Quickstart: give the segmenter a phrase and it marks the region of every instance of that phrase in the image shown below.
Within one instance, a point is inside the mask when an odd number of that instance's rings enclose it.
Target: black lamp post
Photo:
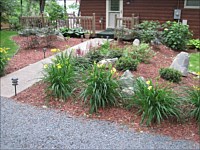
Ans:
[[[47,57],[45,55],[47,48],[43,48],[44,58]]]
[[[18,84],[18,78],[12,78],[11,81],[12,79],[12,84],[15,88],[15,97],[17,94],[16,87]]]

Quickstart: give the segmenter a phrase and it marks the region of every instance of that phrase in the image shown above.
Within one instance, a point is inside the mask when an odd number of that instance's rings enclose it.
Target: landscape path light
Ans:
[[[109,36],[106,36],[107,40],[108,43]]]
[[[81,35],[81,42],[83,42],[83,35]]]
[[[16,86],[18,85],[18,78],[13,78],[11,79],[12,81],[12,85],[14,86],[15,90],[15,97],[17,94]]]
[[[44,58],[46,58],[45,54],[47,49],[48,48],[43,48]]]

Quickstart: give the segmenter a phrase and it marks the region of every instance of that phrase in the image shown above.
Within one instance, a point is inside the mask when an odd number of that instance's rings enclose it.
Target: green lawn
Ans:
[[[189,58],[190,56],[189,70],[192,72],[200,72],[200,52],[195,53],[190,54]]]
[[[15,31],[10,31],[2,30],[1,32],[0,30],[1,40],[1,47],[4,48],[4,47],[6,48],[10,48],[8,51],[8,57],[11,57],[15,54],[19,47],[16,43],[12,40],[11,39],[12,36],[17,35],[17,32]]]

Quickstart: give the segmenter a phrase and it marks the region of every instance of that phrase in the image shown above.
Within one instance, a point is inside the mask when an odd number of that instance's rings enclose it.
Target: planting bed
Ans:
[[[163,122],[159,125],[148,127],[139,124],[141,116],[136,115],[137,110],[133,109],[130,111],[120,108],[114,108],[100,109],[97,114],[89,115],[88,110],[90,109],[84,105],[79,101],[74,103],[74,100],[70,99],[66,103],[56,102],[52,100],[48,105],[48,107],[65,111],[75,116],[82,116],[86,118],[90,118],[103,120],[107,120],[129,126],[131,130],[132,129],[136,130],[140,132],[149,132],[157,134],[161,134],[171,136],[177,139],[185,139],[192,140],[197,142],[200,140],[198,132],[198,126],[195,120],[186,120],[185,123],[170,122],[167,120]],[[146,79],[152,79],[154,82],[156,80],[160,83],[166,83],[166,81],[160,78],[158,70],[162,67],[168,67],[172,63],[173,59],[178,53],[173,51],[166,47],[161,45],[153,50],[157,53],[151,60],[149,64],[142,63],[138,66],[137,71],[132,71],[133,75],[137,77],[142,76]],[[29,50],[24,50],[22,46],[19,51],[11,60],[6,70],[7,73],[9,73],[24,67],[37,61],[43,59],[43,55],[42,48],[38,48]],[[20,93],[17,96],[13,97],[15,100],[37,106],[46,108],[45,99],[45,92],[44,94],[45,84],[40,82]],[[171,85],[177,88],[185,86],[189,86],[198,85],[199,81],[195,75],[189,74],[188,77],[183,77],[181,82],[178,84],[173,84]],[[66,45],[72,46],[77,44],[81,42],[80,39],[72,39],[72,38],[65,42],[57,41],[53,43],[55,47],[61,50],[65,49]],[[14,37],[13,39],[20,45],[22,38],[20,37]],[[48,56],[52,55],[48,48],[47,55]],[[119,75],[123,73],[120,71]]]

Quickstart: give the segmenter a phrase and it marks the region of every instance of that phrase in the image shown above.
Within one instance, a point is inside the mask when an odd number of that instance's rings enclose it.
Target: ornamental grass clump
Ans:
[[[190,88],[189,88],[185,90],[187,94],[186,98],[188,103],[192,106],[192,107],[189,112],[189,116],[195,118],[200,125],[200,86],[195,86]]]
[[[0,76],[3,76],[4,74],[4,70],[7,63],[9,59],[7,55],[7,50],[10,48],[0,48]]]
[[[137,79],[135,88],[134,95],[130,101],[128,108],[132,108],[134,106],[138,108],[139,109],[138,113],[142,115],[141,122],[141,123],[146,122],[147,125],[151,125],[153,123],[159,123],[159,125],[161,121],[165,119],[169,119],[171,117],[175,117],[180,120],[180,110],[178,106],[179,106],[180,102],[178,96],[170,89],[166,87],[162,87],[157,84],[155,85],[152,84],[152,81],[149,81],[145,82],[145,81],[141,79]]]
[[[104,108],[108,106],[114,106],[118,103],[121,96],[120,92],[119,91],[119,86],[117,81],[115,77],[114,78],[116,70],[116,69],[111,67],[110,65],[108,69],[106,69],[106,66],[94,63],[93,68],[89,70],[89,72],[87,75],[87,76],[84,81],[85,85],[85,89],[82,91],[81,96],[84,100],[85,103],[89,103],[90,107],[90,113],[97,112],[99,108]]]
[[[57,55],[55,59],[52,59],[52,63],[44,65],[44,75],[43,80],[46,84],[47,82],[47,88],[46,90],[47,96],[53,97],[61,101],[66,101],[66,99],[70,97],[75,89],[76,77],[76,72],[74,71],[74,67],[72,62],[71,61],[71,55],[69,56],[66,55],[68,54],[61,53],[61,55]]]

